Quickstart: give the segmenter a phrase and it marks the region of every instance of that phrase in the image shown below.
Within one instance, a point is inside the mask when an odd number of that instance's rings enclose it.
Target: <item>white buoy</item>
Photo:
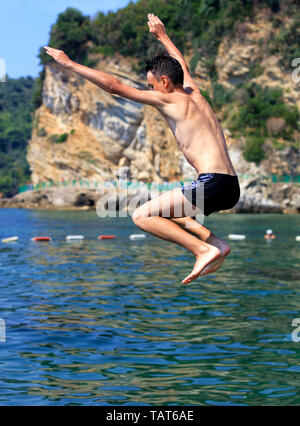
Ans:
[[[1,240],[2,243],[6,243],[16,241],[20,238],[18,236],[15,236],[11,237],[5,238]]]
[[[67,237],[66,235],[66,239],[67,241],[76,240],[83,240],[84,238],[84,236],[80,235],[68,235]]]
[[[144,234],[132,234],[128,237],[132,240],[145,239],[146,237],[146,235]]]
[[[300,236],[296,236],[296,241],[300,242]]]
[[[247,237],[245,235],[233,234],[229,234],[228,237],[229,239],[234,240],[243,240]]]

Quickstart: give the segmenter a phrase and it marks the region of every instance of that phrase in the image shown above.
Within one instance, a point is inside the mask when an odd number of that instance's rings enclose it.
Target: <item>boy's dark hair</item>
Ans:
[[[170,56],[167,52],[164,52],[154,57],[150,60],[146,60],[146,72],[151,71],[158,81],[162,75],[166,75],[171,81],[175,85],[183,85],[184,79],[184,73],[180,63],[174,57]]]

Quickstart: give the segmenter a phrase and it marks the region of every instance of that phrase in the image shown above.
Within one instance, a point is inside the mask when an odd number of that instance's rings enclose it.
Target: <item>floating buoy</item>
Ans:
[[[113,235],[101,235],[97,238],[100,239],[115,239],[115,236]]]
[[[34,237],[30,239],[33,241],[50,241],[51,239],[50,237],[46,236],[42,236],[38,237]]]
[[[146,235],[145,234],[132,234],[128,237],[132,240],[142,239],[146,238]]]
[[[18,236],[15,236],[11,237],[5,238],[1,240],[2,243],[6,243],[16,241],[20,238]]]
[[[300,242],[300,236],[296,236],[296,241]]]
[[[71,240],[83,240],[84,238],[84,236],[80,235],[68,235],[67,237],[66,235],[66,240],[70,241]]]
[[[229,234],[228,237],[229,239],[234,240],[243,240],[247,237],[245,235],[233,234]]]

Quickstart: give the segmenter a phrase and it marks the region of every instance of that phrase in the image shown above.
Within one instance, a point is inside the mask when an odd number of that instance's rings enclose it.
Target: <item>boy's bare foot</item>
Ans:
[[[218,248],[219,249],[221,253],[219,258],[213,261],[206,266],[200,274],[202,276],[214,272],[219,269],[219,268],[224,261],[226,256],[230,253],[231,250],[229,245],[225,242],[221,240],[213,235],[211,235],[206,242]]]
[[[212,262],[216,260],[220,257],[221,253],[221,252],[217,247],[213,246],[210,246],[208,243],[208,247],[207,251],[200,253],[202,254],[196,255],[196,261],[193,270],[182,282],[182,284],[187,284],[192,281],[196,279],[200,274],[202,270]]]

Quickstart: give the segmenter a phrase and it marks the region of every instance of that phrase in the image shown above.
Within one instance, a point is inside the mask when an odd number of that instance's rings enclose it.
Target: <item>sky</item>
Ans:
[[[73,7],[78,9],[85,15],[89,15],[92,17],[99,11],[107,12],[108,10],[115,11],[126,6],[130,0],[0,0],[0,67],[4,60],[6,74],[11,78],[27,77],[28,76],[37,77],[42,68],[39,64],[39,58],[37,57],[40,47],[48,44],[51,26],[56,22],[58,14],[64,11],[69,7]]]

